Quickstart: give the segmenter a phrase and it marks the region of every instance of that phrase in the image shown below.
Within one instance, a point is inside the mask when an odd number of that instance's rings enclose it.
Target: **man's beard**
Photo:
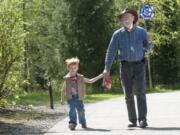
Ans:
[[[124,28],[125,27],[128,29],[132,29],[133,28],[133,24],[124,24]]]

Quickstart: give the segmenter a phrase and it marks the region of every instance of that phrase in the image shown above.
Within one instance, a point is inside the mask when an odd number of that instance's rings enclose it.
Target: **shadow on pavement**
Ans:
[[[180,127],[148,127],[144,130],[150,130],[163,131],[172,131],[170,130],[175,131],[180,131]]]
[[[106,129],[102,129],[90,128],[89,127],[85,129],[82,130],[89,131],[93,131],[106,132],[110,132],[111,130]],[[77,128],[77,130],[78,130],[78,129]]]

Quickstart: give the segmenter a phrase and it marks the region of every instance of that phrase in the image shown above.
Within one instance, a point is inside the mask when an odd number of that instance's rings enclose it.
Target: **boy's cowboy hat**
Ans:
[[[135,10],[131,9],[126,9],[128,8],[125,9],[117,16],[120,21],[121,21],[123,15],[127,13],[129,13],[133,15],[134,16],[134,20],[133,23],[135,24],[138,20],[138,14]]]

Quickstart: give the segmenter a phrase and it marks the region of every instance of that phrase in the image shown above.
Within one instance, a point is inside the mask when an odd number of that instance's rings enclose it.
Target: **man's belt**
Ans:
[[[121,63],[130,63],[135,64],[144,63],[145,61],[145,59],[141,59],[143,60],[135,61],[130,61],[122,60]]]

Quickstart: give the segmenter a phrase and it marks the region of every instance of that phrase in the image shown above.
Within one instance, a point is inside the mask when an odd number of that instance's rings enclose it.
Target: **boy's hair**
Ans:
[[[71,57],[73,58],[69,58],[65,60],[66,66],[67,64],[67,68],[69,68],[70,65],[79,65],[80,60],[76,57]]]

